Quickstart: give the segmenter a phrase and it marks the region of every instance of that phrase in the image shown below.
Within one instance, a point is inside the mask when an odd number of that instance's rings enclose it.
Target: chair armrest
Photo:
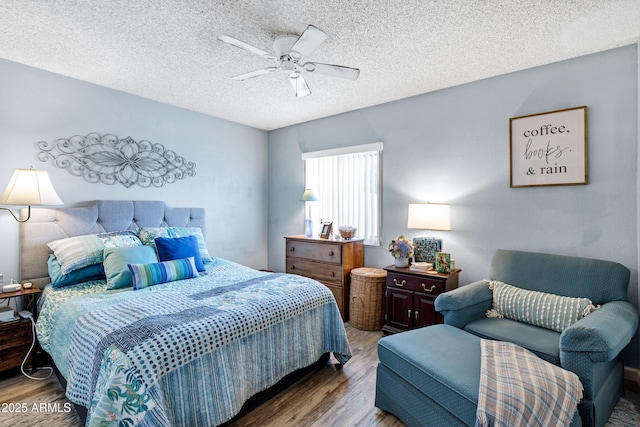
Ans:
[[[435,310],[444,315],[444,324],[449,324],[462,329],[468,323],[474,320],[484,317],[487,310],[491,309],[493,293],[489,288],[487,280],[481,280],[452,290],[438,295],[435,301]]]
[[[638,328],[638,312],[632,304],[626,301],[613,301],[603,304],[601,307],[564,330],[560,337],[560,344],[561,358],[563,357],[562,353],[575,352],[587,353],[593,362],[602,362],[614,359],[624,348],[628,344]]]

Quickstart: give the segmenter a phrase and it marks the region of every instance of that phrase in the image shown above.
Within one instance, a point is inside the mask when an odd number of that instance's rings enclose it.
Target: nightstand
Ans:
[[[33,333],[31,320],[20,318],[17,320],[6,322],[0,322],[0,371],[19,367],[30,348],[33,340]],[[29,289],[23,289],[16,292],[0,293],[0,300],[23,297],[25,304],[24,309],[31,311],[35,322],[36,316],[36,300],[41,289],[34,287]],[[33,359],[33,353],[32,353],[26,363],[32,363]]]
[[[421,272],[412,270],[408,268],[399,268],[392,265],[384,268],[387,272],[385,299],[385,324],[383,328],[384,335],[392,334],[444,322],[443,316],[435,311],[435,298],[442,293],[458,287],[458,275],[461,270],[457,269],[450,274],[443,274],[435,272]]]

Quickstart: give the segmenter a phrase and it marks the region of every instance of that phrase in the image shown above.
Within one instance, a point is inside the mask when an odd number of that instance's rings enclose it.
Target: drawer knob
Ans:
[[[395,285],[400,287],[405,286],[403,285],[407,282],[404,280],[402,280],[399,284],[396,278],[394,278],[393,281]]]
[[[428,289],[424,283],[422,283],[422,287],[424,291],[429,293],[433,292],[436,288],[436,286],[435,285],[431,285],[430,289],[429,287]]]
[[[331,277],[335,277],[335,272],[332,272],[330,273]]]
[[[295,266],[292,265],[290,268],[291,270],[295,270]]]
[[[334,256],[334,252],[332,251],[330,251],[329,254],[329,256]]]
[[[290,250],[291,252],[295,251],[295,247],[291,247]]]

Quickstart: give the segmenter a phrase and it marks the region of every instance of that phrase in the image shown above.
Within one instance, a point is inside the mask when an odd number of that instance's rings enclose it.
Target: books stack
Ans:
[[[414,271],[425,272],[433,270],[433,265],[432,263],[422,262],[413,262],[409,268],[410,270]]]
[[[15,320],[14,309],[8,306],[3,306],[1,307],[0,308],[0,322],[5,322]]]

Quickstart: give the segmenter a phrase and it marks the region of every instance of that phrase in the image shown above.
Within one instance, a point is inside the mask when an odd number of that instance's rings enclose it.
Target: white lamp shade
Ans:
[[[446,204],[421,203],[417,204],[409,204],[408,217],[408,228],[412,229],[435,230],[451,230],[450,219],[450,205]]]
[[[318,199],[317,195],[314,190],[310,189],[305,189],[300,199],[300,201],[317,201]]]
[[[9,184],[0,197],[0,205],[22,205],[26,206],[43,205],[62,205],[63,203],[57,194],[51,182],[47,171],[27,169],[16,169]]]

